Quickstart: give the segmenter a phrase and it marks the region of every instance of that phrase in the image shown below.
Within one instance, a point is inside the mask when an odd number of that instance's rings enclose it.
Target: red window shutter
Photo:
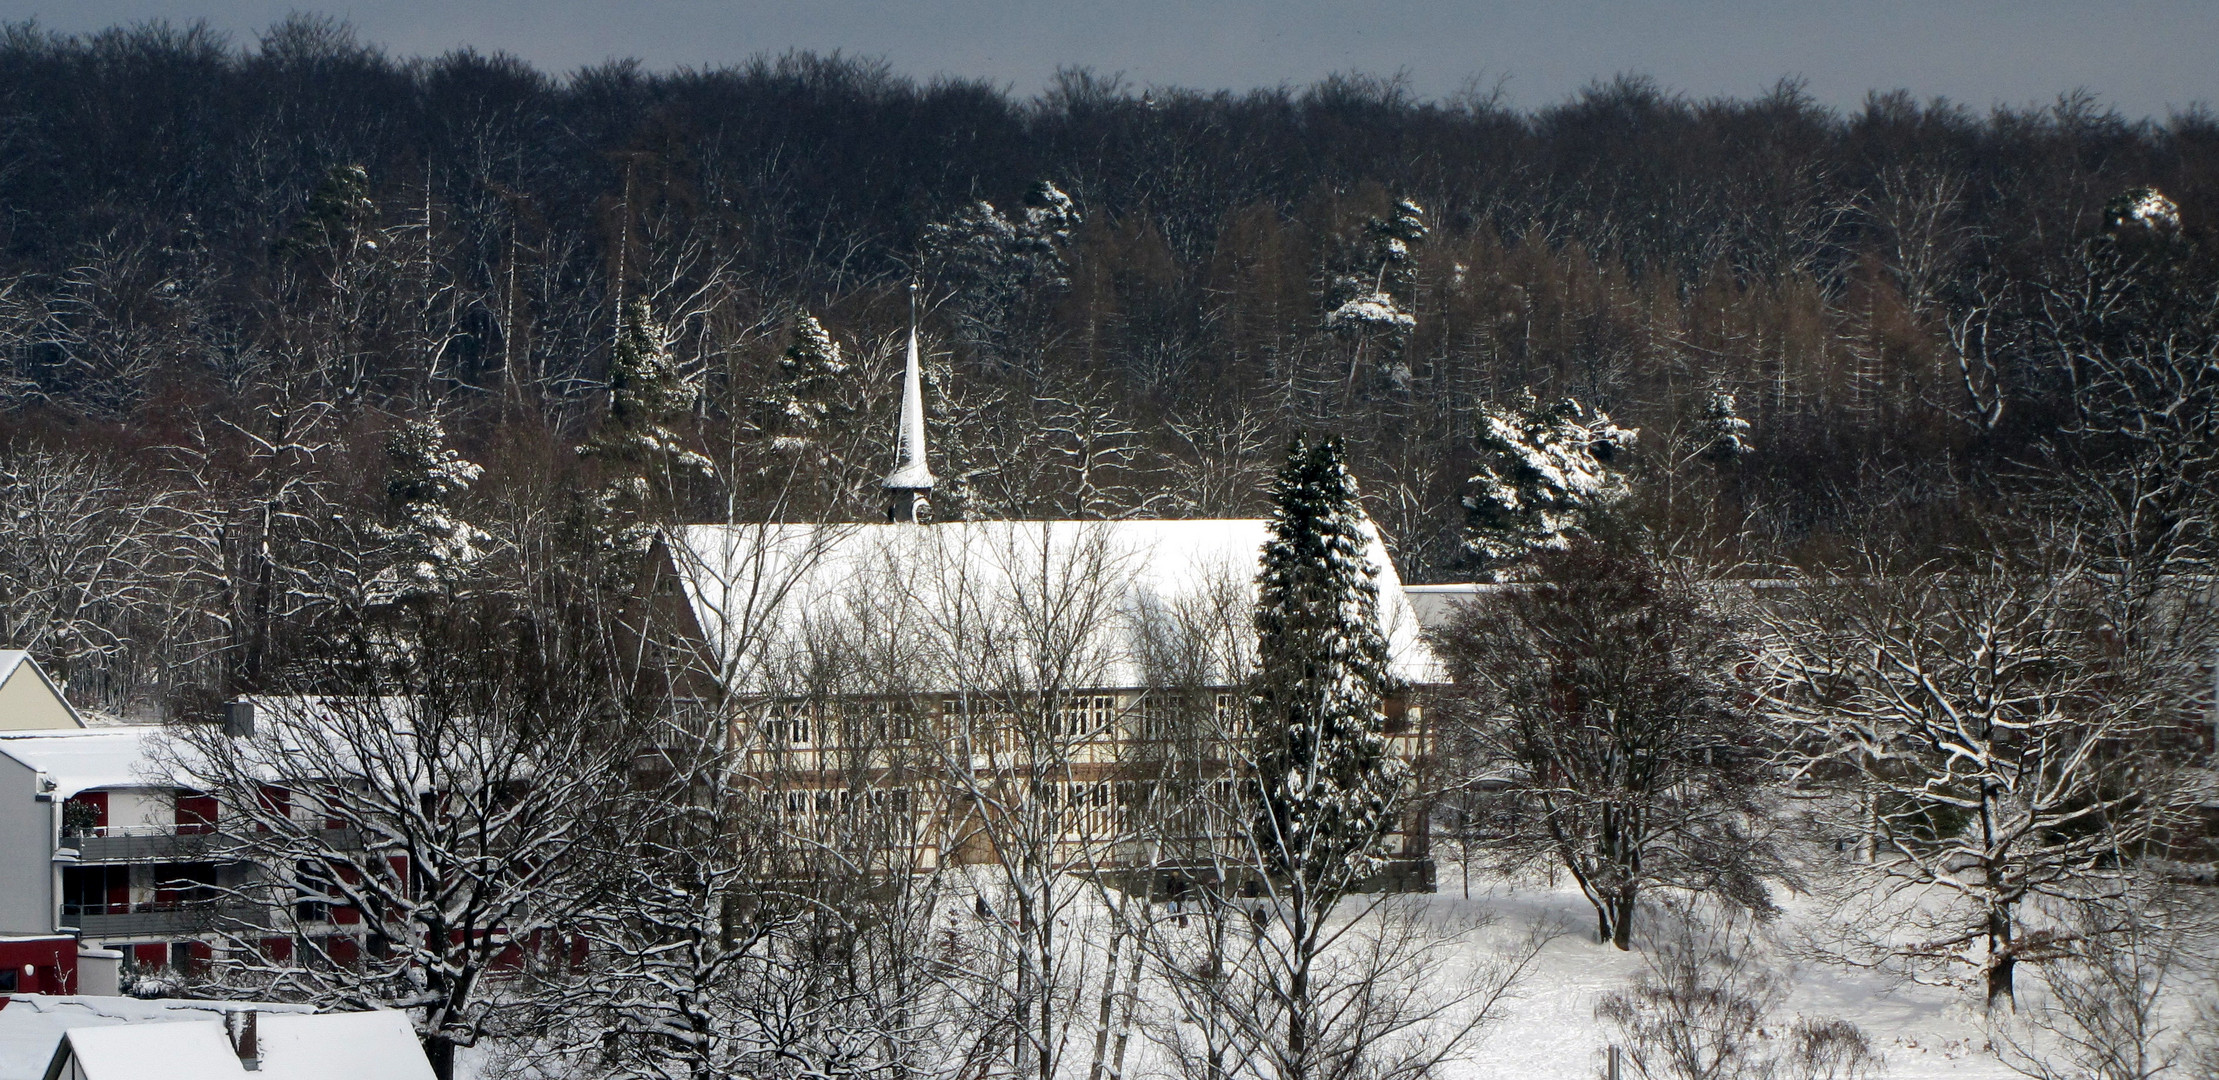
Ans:
[[[210,795],[189,793],[180,791],[176,800],[176,829],[179,834],[204,834],[212,831],[218,816],[216,799]]]
[[[291,799],[290,792],[284,788],[270,785],[262,785],[259,789],[257,799],[260,811],[270,817],[282,819],[289,818],[291,814]],[[257,821],[255,828],[256,832],[268,832],[270,827],[264,822]]]

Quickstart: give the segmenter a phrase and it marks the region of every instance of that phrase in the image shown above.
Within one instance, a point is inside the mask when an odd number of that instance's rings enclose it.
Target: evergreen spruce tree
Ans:
[[[766,414],[764,426],[774,449],[787,454],[822,453],[821,437],[832,412],[832,402],[840,377],[850,369],[836,343],[816,318],[804,312],[796,320],[792,342],[779,361],[780,380],[763,399]]]
[[[1275,507],[1258,582],[1258,667],[1249,705],[1258,730],[1256,751],[1254,848],[1272,903],[1257,927],[1274,938],[1270,995],[1280,1015],[1270,1056],[1280,1077],[1293,1080],[1314,1075],[1319,1042],[1336,1020],[1320,1001],[1320,962],[1335,940],[1326,928],[1336,906],[1381,867],[1408,780],[1406,765],[1390,755],[1384,731],[1383,699],[1391,689],[1387,647],[1379,626],[1376,569],[1367,557],[1369,530],[1337,439],[1309,446],[1296,441],[1273,489]]]
[[[374,241],[364,240],[376,219],[377,207],[371,196],[367,170],[359,164],[338,164],[330,167],[309,201],[304,214],[277,244],[280,254],[342,256],[360,244],[376,247]]]
[[[1543,407],[1528,390],[1509,408],[1487,407],[1478,442],[1482,457],[1479,470],[1468,482],[1474,491],[1463,499],[1467,512],[1466,548],[1485,565],[1519,559],[1535,549],[1559,549],[1594,526],[1603,513],[1629,496],[1631,488],[1616,462],[1619,455],[1634,446],[1639,430],[1617,426],[1608,414],[1567,398]]]
[[[1275,484],[1271,537],[1263,551],[1256,619],[1260,663],[1251,701],[1258,728],[1259,846],[1272,873],[1324,905],[1377,869],[1408,774],[1404,764],[1388,755],[1381,702],[1391,688],[1386,643],[1379,624],[1376,570],[1365,553],[1370,532],[1337,438],[1306,447],[1297,441]]]
[[[691,411],[697,393],[670,352],[667,337],[644,300],[634,298],[625,309],[608,377],[610,407],[599,429],[578,451],[601,465],[606,480],[597,497],[598,526],[604,546],[617,551],[642,552],[652,537],[652,522],[657,514],[675,507],[689,480],[713,477],[715,468],[707,457],[691,449],[672,425]]]
[[[463,458],[449,445],[442,425],[436,420],[407,420],[393,433],[388,444],[389,471],[386,484],[391,523],[372,527],[371,534],[388,545],[392,558],[372,579],[368,599],[375,606],[451,594],[469,566],[481,557],[491,537],[457,514],[456,503],[483,472],[479,466]]]
[[[1701,445],[1700,456],[1715,463],[1724,464],[1735,461],[1753,452],[1755,448],[1750,439],[1751,423],[1739,415],[1736,396],[1722,389],[1714,389],[1709,395],[1698,425],[1697,438]]]

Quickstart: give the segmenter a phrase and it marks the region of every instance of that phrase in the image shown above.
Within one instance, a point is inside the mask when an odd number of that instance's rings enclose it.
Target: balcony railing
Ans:
[[[135,936],[180,936],[204,933],[218,927],[266,927],[271,923],[267,909],[250,905],[218,905],[205,902],[91,905],[63,905],[62,916],[63,925],[75,927],[84,937],[93,939]]]
[[[241,845],[238,840],[209,831],[183,831],[156,826],[107,827],[61,838],[61,853],[73,852],[78,863],[185,862],[229,859]],[[352,829],[322,829],[321,843],[336,850],[352,850],[359,845],[359,838]]]
[[[128,831],[109,829],[105,835],[85,834],[64,838],[62,846],[76,848],[81,863],[106,863],[172,861],[202,861],[219,857],[234,845],[211,832],[185,833],[152,829]]]

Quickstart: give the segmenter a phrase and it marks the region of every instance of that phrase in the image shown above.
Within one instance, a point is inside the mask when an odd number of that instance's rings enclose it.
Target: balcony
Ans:
[[[182,831],[170,826],[111,826],[88,829],[62,838],[54,860],[90,864],[220,861],[237,857],[235,853],[242,846],[238,840],[209,831]],[[320,844],[334,850],[354,850],[361,841],[352,829],[327,829],[320,832]]]
[[[76,835],[63,837],[57,856],[74,848],[77,862],[85,863],[174,862],[206,861],[219,858],[235,844],[209,831],[181,832],[175,828],[158,826],[117,826],[88,829]]]
[[[205,902],[155,904],[65,905],[62,910],[62,923],[67,927],[75,927],[84,938],[95,940],[140,936],[187,937],[206,934],[218,926],[235,929],[244,926],[267,928],[270,924],[270,913],[261,907],[235,904],[218,905]]]

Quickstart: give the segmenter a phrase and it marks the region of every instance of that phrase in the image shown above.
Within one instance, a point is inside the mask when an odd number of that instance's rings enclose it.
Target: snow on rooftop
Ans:
[[[166,786],[162,768],[150,753],[164,731],[159,725],[131,725],[110,727],[13,732],[0,732],[0,754],[50,777],[58,785],[54,794],[63,799],[91,789]]]
[[[166,1024],[182,1022],[219,1022],[224,1010],[248,1007],[248,1003],[176,999],[144,999],[110,996],[63,996],[19,994],[7,997],[0,1011],[0,1080],[41,1080],[63,1033],[75,1029],[133,1024]],[[309,1012],[310,1006],[262,1003],[251,1006],[262,1012]],[[165,1068],[144,1075],[169,1076]]]
[[[763,693],[777,654],[823,629],[875,612],[902,610],[925,625],[942,624],[959,610],[975,620],[1023,595],[1037,611],[1043,593],[1070,592],[1069,582],[1084,574],[1100,574],[1113,614],[1086,645],[1099,659],[1100,687],[1136,687],[1144,684],[1128,634],[1143,611],[1227,599],[1241,607],[1233,623],[1245,630],[1269,522],[1263,519],[1210,520],[1018,521],[876,524],[790,524],[696,525],[673,530],[669,542],[687,599],[733,690]],[[1433,663],[1390,557],[1374,529],[1367,552],[1378,573],[1381,619],[1395,675],[1413,682],[1432,681]]]
[[[82,1071],[92,1080],[134,1080],[159,1076],[165,1080],[238,1080],[252,1075],[257,1080],[429,1080],[434,1075],[405,1014],[393,1010],[352,1013],[257,1015],[259,1071],[249,1074],[232,1046],[221,1018],[154,1025],[125,1024],[71,1029],[67,1036]]]

